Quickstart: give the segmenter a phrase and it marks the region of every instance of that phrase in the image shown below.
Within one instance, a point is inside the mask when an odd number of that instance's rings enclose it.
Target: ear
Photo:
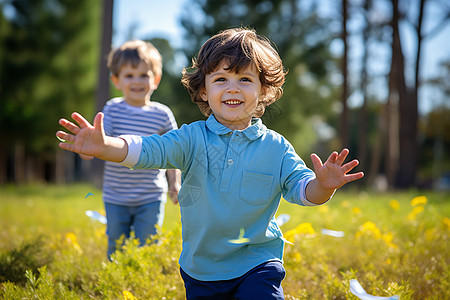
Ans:
[[[206,93],[206,89],[204,87],[200,90],[200,94],[199,94],[202,100],[206,102],[208,101],[208,98]]]
[[[119,78],[117,76],[113,75],[111,75],[110,78],[112,82],[116,88],[116,89],[120,90],[119,83]]]

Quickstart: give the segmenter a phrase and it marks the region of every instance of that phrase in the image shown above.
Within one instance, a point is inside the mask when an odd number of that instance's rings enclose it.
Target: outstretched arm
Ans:
[[[365,175],[362,172],[347,174],[359,164],[358,160],[353,160],[349,163],[343,164],[349,152],[349,149],[343,149],[341,153],[333,152],[323,165],[321,159],[316,154],[312,154],[311,157],[314,167],[316,178],[309,183],[306,188],[306,196],[309,201],[318,204],[326,202],[333,194],[337,189],[350,182],[361,178]]]
[[[125,158],[128,152],[128,147],[125,141],[120,138],[106,136],[103,127],[103,113],[98,113],[95,117],[93,126],[82,116],[78,113],[74,112],[71,116],[77,124],[71,122],[65,119],[60,119],[58,123],[71,133],[67,133],[59,130],[55,135],[66,142],[60,142],[59,147],[65,150],[75,152],[85,156],[92,156],[104,160],[116,162],[122,162]]]

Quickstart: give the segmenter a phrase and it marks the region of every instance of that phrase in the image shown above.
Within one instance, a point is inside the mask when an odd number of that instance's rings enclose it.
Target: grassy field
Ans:
[[[449,239],[450,227],[450,194],[412,191],[399,193],[383,193],[339,191],[329,203],[323,206],[311,208],[296,206],[283,201],[277,215],[288,214],[291,219],[281,227],[287,238],[292,241],[293,245],[286,244],[284,260],[287,276],[283,283],[286,299],[358,299],[350,293],[349,279],[357,279],[369,294],[380,296],[400,295],[400,299],[450,299]],[[181,248],[181,233],[178,207],[169,202],[166,206],[165,222],[157,242],[138,249],[135,239],[127,241],[123,251],[116,254],[112,263],[105,258],[106,246],[105,225],[86,216],[85,210],[103,211],[101,192],[89,185],[57,186],[26,186],[2,186],[0,190],[0,299],[184,299],[184,286],[179,274],[177,261]],[[344,237],[334,237],[322,233],[322,229],[343,231]]]

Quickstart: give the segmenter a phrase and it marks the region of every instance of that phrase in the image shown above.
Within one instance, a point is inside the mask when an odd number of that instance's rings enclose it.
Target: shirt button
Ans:
[[[234,162],[233,159],[228,159],[227,163],[228,163],[229,166],[233,165]]]

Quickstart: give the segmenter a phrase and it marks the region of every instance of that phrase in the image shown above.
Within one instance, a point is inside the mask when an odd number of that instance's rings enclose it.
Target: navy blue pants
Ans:
[[[209,299],[220,300],[237,299],[242,300],[259,299],[284,299],[283,289],[281,283],[285,276],[285,269],[280,261],[269,261],[254,268],[242,276],[231,280],[213,281],[200,281],[193,278],[188,275],[180,268],[180,272],[185,284],[187,300],[204,300]]]

